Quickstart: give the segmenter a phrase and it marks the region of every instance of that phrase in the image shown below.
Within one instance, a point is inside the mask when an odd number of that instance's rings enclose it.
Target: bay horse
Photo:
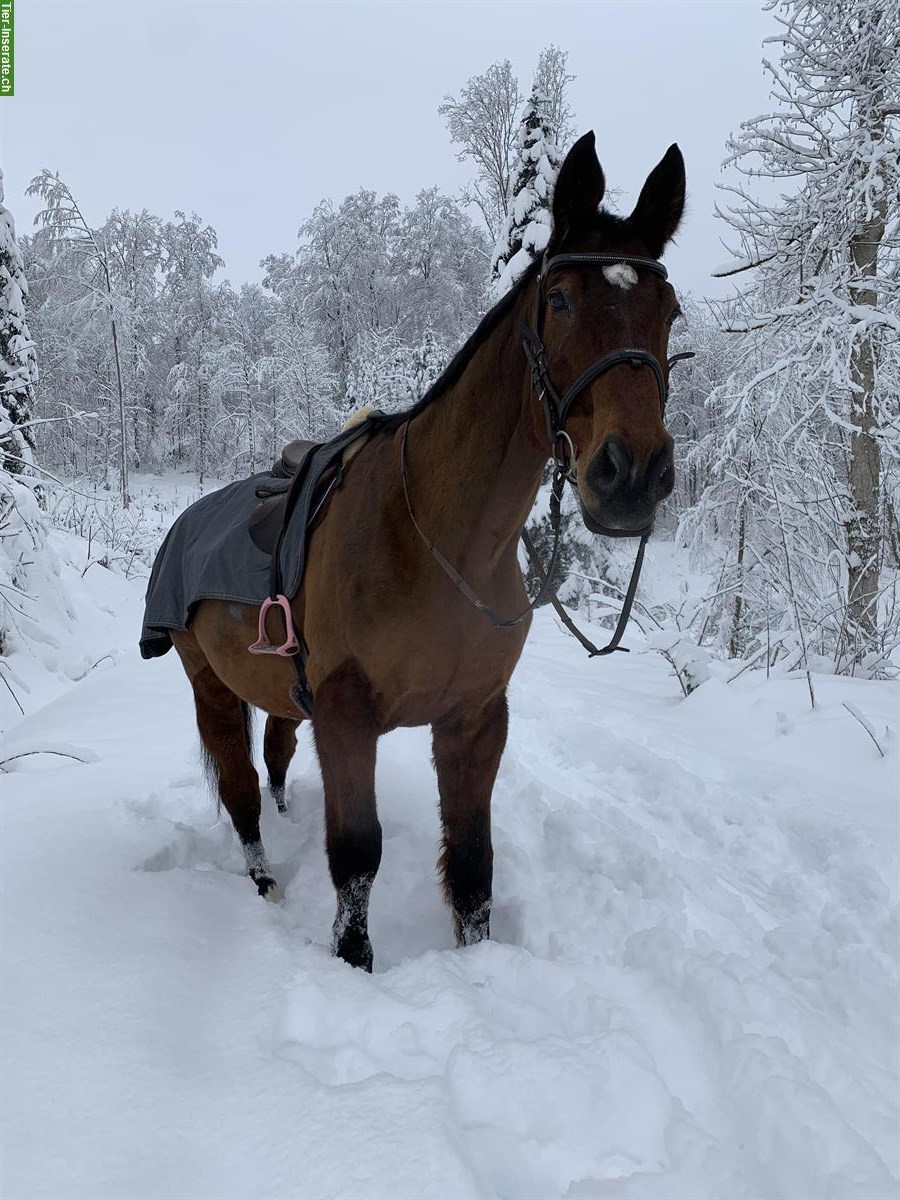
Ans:
[[[575,143],[560,169],[552,205],[553,228],[546,253],[491,310],[430,391],[410,410],[391,417],[352,460],[310,542],[304,584],[291,603],[294,624],[310,648],[306,674],[314,697],[312,728],[324,785],[326,850],[338,902],[331,949],[349,964],[372,970],[367,904],[383,851],[374,786],[377,739],[397,726],[431,725],[443,836],[439,868],[459,945],[469,945],[489,937],[492,888],[491,795],[507,736],[506,689],[525,643],[531,616],[492,623],[469,602],[475,592],[498,614],[517,614],[528,601],[517,557],[517,546],[549,458],[573,481],[588,529],[620,536],[643,532],[674,483],[673,442],[663,423],[669,326],[680,310],[659,258],[680,223],[685,199],[684,161],[674,144],[647,178],[633,212],[624,219],[600,209],[606,182],[589,132]],[[281,803],[301,715],[290,696],[296,673],[289,659],[247,654],[257,631],[258,608],[217,600],[199,602],[189,628],[171,635],[193,689],[200,736],[216,775],[219,794],[242,844],[248,873],[267,900],[279,897],[260,838],[261,791],[249,749],[249,705],[267,712],[263,754],[270,788]]]

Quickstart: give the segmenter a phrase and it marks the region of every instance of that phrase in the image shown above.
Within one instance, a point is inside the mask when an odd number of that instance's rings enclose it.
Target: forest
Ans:
[[[569,104],[568,53],[551,44],[539,55],[533,80],[517,80],[508,60],[495,62],[440,102],[449,147],[471,170],[470,184],[457,196],[424,185],[411,205],[363,189],[338,201],[324,199],[299,221],[295,247],[271,247],[261,284],[230,282],[214,229],[196,212],[86,214],[66,182],[48,167],[29,184],[42,205],[34,231],[14,236],[10,213],[4,208],[2,320],[6,575],[1,586],[4,605],[25,581],[27,545],[11,535],[18,519],[41,524],[31,501],[57,495],[54,480],[81,480],[85,490],[131,506],[131,474],[194,471],[201,485],[262,470],[290,437],[327,438],[362,405],[398,410],[420,398],[485,312],[547,244],[554,179],[577,125]],[[780,61],[770,63],[772,111],[747,121],[728,141],[718,214],[733,257],[718,271],[735,285],[725,301],[684,295],[673,347],[697,355],[673,374],[669,426],[678,444],[677,487],[657,528],[711,584],[678,609],[661,601],[649,615],[654,625],[712,654],[749,662],[874,675],[890,669],[900,627],[897,601],[900,355],[896,33],[888,9],[859,2],[859,21],[835,41],[838,5],[797,4],[782,24]],[[558,586],[573,605],[617,582],[614,552],[569,523]]]

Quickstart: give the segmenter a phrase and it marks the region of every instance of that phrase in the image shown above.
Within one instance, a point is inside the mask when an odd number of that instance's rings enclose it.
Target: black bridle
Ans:
[[[550,565],[542,569],[534,544],[525,529],[521,536],[542,585],[535,597],[522,611],[512,618],[503,618],[483,602],[418,524],[412,507],[406,462],[409,421],[404,426],[401,443],[401,473],[408,514],[421,540],[456,587],[497,628],[510,628],[520,623],[544,598],[550,589],[558,555],[561,526],[561,501],[565,481],[575,482],[576,450],[564,426],[575,401],[595,379],[615,367],[627,364],[636,369],[646,366],[652,370],[658,389],[661,413],[664,417],[668,394],[667,378],[658,359],[651,352],[636,347],[621,347],[596,359],[561,395],[550,376],[547,352],[542,342],[544,281],[552,270],[568,265],[623,266],[650,271],[665,279],[669,276],[664,265],[655,259],[608,253],[569,253],[549,256],[545,254],[536,278],[534,326],[519,321],[523,350],[531,370],[533,390],[544,411],[551,456],[555,466],[550,499],[550,513],[554,539]],[[591,657],[623,649],[618,645],[628,622],[653,521],[643,529],[635,532],[601,528],[604,536],[641,538],[621,613],[610,642],[600,650],[575,630]],[[668,358],[667,369],[680,360],[694,357],[693,352],[683,352]],[[563,609],[564,620],[571,629],[571,622]],[[553,595],[554,606],[562,610]]]
[[[667,379],[657,358],[649,351],[634,347],[617,348],[596,360],[580,374],[561,396],[550,376],[547,352],[542,341],[544,306],[542,302],[544,281],[554,269],[569,265],[588,265],[604,267],[621,265],[654,273],[666,280],[668,276],[665,266],[655,259],[606,253],[566,253],[544,258],[536,280],[534,328],[521,321],[518,326],[525,355],[531,369],[533,389],[544,410],[547,433],[553,459],[565,476],[574,481],[574,446],[564,428],[572,407],[580,395],[594,380],[614,367],[627,364],[635,368],[646,366],[652,370],[659,394],[661,413],[664,417],[668,394]],[[642,531],[635,533],[604,529],[606,536],[639,536]],[[693,354],[687,352],[668,358],[667,366]]]

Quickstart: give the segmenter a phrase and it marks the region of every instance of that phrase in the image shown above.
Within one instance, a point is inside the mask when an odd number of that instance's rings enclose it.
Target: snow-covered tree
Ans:
[[[217,234],[197,214],[178,211],[174,222],[167,222],[163,229],[163,257],[164,289],[160,299],[166,308],[166,325],[170,347],[166,389],[170,400],[167,424],[171,432],[175,461],[191,460],[198,470],[202,481],[209,464],[209,432],[214,418],[208,394],[209,356],[215,352],[214,331],[219,305],[212,279],[217,269],[225,264],[217,252]]]
[[[120,337],[122,318],[121,296],[114,286],[114,272],[107,239],[103,231],[92,228],[87,222],[70,188],[59,176],[46,169],[33,179],[27,190],[29,195],[38,195],[46,205],[36,218],[49,235],[53,249],[61,255],[68,254],[77,263],[84,286],[77,309],[84,320],[101,314],[109,329],[111,360],[114,371],[118,424],[118,447],[117,452],[120,494],[124,508],[129,506],[128,480],[129,448],[127,409]],[[111,432],[112,422],[107,422],[107,431]]]
[[[41,630],[37,646],[56,645],[51,635],[33,620],[35,604],[41,605],[45,616],[55,614],[64,625],[72,616],[59,579],[59,566],[47,539],[47,522],[38,500],[40,489],[32,464],[34,383],[37,377],[35,347],[29,335],[24,304],[28,293],[22,257],[16,241],[14,222],[4,203],[2,176],[0,172],[0,683],[19,708],[16,667],[10,664],[18,653],[29,656],[35,649],[34,629]]]
[[[25,303],[28,293],[22,257],[16,238],[12,215],[4,204],[3,173],[0,169],[0,421],[6,427],[0,435],[0,470],[14,474],[21,473],[29,464],[34,445],[33,426],[34,385],[37,378],[35,350],[26,321]]]
[[[515,190],[521,146],[519,117],[523,98],[509,59],[493,63],[485,72],[469,79],[457,97],[447,95],[438,110],[444,119],[453,142],[458,146],[457,159],[474,163],[476,175],[462,196],[481,212],[492,246],[502,237],[511,198]],[[567,71],[568,53],[551,44],[539,56],[533,87],[544,97],[542,114],[548,125],[550,139],[560,148],[567,145],[573,135],[573,119],[568,100],[568,85],[576,78]]]
[[[517,161],[504,224],[495,246],[491,266],[491,285],[493,299],[498,299],[513,285],[534,258],[543,253],[549,241],[552,228],[552,196],[561,161],[552,133],[546,98],[535,87],[525,105],[519,127]]]
[[[372,331],[363,338],[356,354],[354,370],[348,386],[345,413],[364,407],[375,407],[390,412],[410,406],[419,400],[440,375],[450,355],[433,330],[427,329],[418,343],[411,345],[402,341],[394,330]]]
[[[486,71],[469,79],[457,97],[447,95],[437,111],[444,119],[453,142],[459,146],[458,161],[472,160],[477,171],[464,198],[480,210],[492,242],[498,237],[505,215],[510,192],[518,113],[522,98],[510,61],[506,59],[492,64]]]
[[[900,448],[900,161],[900,0],[769,0],[782,29],[771,41],[780,47],[780,61],[764,63],[773,81],[774,110],[745,123],[729,144],[728,164],[748,181],[728,185],[729,205],[721,213],[738,236],[734,265],[720,272],[751,277],[724,311],[725,327],[740,339],[741,366],[710,400],[722,416],[704,453],[716,464],[716,478],[691,520],[727,540],[722,591],[729,599],[730,646],[742,652],[764,627],[789,626],[804,658],[813,645],[840,669],[874,669],[895,635],[880,583],[894,517],[889,495]]]
[[[450,357],[446,346],[442,345],[434,330],[429,327],[425,331],[419,343],[411,347],[408,353],[407,376],[407,387],[410,403],[414,403],[424,395],[440,376]]]
[[[574,115],[569,103],[568,86],[577,78],[568,72],[569,53],[552,44],[542,51],[539,57],[533,88],[546,99],[546,114],[552,138],[563,158],[575,135]]]

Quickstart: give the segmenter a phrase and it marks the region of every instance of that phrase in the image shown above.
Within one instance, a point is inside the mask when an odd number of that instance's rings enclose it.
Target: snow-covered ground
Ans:
[[[602,1198],[813,1200],[898,1194],[898,685],[814,676],[817,708],[811,709],[805,677],[711,679],[686,699],[660,656],[634,653],[591,662],[542,610],[513,685],[511,733],[494,800],[495,883],[494,941],[457,951],[434,872],[439,828],[427,730],[399,731],[381,741],[378,780],[385,855],[371,901],[375,973],[368,977],[329,957],[333,899],[323,847],[321,782],[308,736],[303,735],[289,781],[289,818],[265,796],[263,834],[286,900],[278,907],[263,903],[245,878],[229,824],[218,821],[200,769],[190,692],[175,656],[145,664],[125,645],[138,634],[142,581],[115,577],[98,564],[83,576],[107,610],[110,656],[14,726],[1,757],[48,749],[76,756],[32,755],[7,761],[2,779],[2,1194],[6,1200],[128,1200],[265,1198]],[[870,724],[886,756],[879,751],[845,702]]]

